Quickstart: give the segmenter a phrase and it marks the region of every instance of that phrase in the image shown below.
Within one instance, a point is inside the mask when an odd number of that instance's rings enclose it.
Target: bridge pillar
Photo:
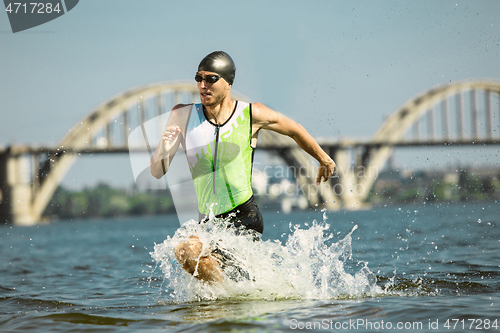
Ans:
[[[366,189],[362,183],[362,179],[365,175],[364,172],[357,170],[353,167],[352,158],[354,158],[356,162],[362,158],[358,154],[352,157],[351,158],[352,149],[338,149],[334,156],[334,160],[336,163],[336,172],[338,176],[338,182],[333,186],[333,190],[339,199],[339,204],[343,209],[350,210],[366,209],[367,205],[363,197],[366,191],[371,189]]]
[[[33,211],[33,190],[31,176],[30,156],[22,155],[11,155],[9,149],[0,153],[0,223],[11,223],[17,225],[27,226],[36,224],[38,219]]]
[[[337,194],[340,198],[341,204],[343,208],[348,209],[353,209],[355,203],[355,199],[353,196],[353,186],[355,182],[354,174],[352,169],[351,164],[350,150],[343,149],[339,149],[336,153],[334,157],[334,161],[336,162],[336,168],[339,178],[339,182],[334,189]]]

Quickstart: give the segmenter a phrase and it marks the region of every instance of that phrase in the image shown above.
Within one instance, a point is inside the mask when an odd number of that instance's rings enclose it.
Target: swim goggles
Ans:
[[[209,75],[205,77],[205,78],[198,74],[196,74],[195,77],[195,81],[198,82],[202,82],[203,80],[207,83],[209,84],[213,84],[217,82],[218,80],[222,78],[222,76],[218,75]]]

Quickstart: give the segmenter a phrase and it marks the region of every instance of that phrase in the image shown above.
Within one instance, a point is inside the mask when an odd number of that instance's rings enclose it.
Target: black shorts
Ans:
[[[236,214],[233,218],[233,215],[230,220],[236,227],[244,226],[246,228],[250,230],[254,230],[261,234],[262,234],[264,226],[262,216],[253,196],[244,203],[238,206],[230,211],[216,216],[218,218],[227,218],[231,214]],[[199,213],[199,221],[202,222],[207,220],[208,218],[206,215]]]

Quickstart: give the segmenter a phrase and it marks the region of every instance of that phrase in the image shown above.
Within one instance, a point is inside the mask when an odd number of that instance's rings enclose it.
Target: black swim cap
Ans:
[[[219,74],[223,78],[232,86],[235,76],[236,69],[235,65],[231,57],[226,52],[222,51],[215,51],[206,56],[200,63],[198,67],[198,71],[204,71],[213,72]]]

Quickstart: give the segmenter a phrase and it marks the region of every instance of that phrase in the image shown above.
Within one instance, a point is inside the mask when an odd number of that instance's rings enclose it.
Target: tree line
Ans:
[[[99,184],[93,188],[84,188],[83,190],[71,191],[60,186],[56,191],[44,212],[44,216],[50,219],[58,219],[109,217],[135,216],[150,215],[161,215],[175,212],[174,205],[168,190],[157,191],[144,193],[136,189],[129,190],[113,188],[106,184]]]

